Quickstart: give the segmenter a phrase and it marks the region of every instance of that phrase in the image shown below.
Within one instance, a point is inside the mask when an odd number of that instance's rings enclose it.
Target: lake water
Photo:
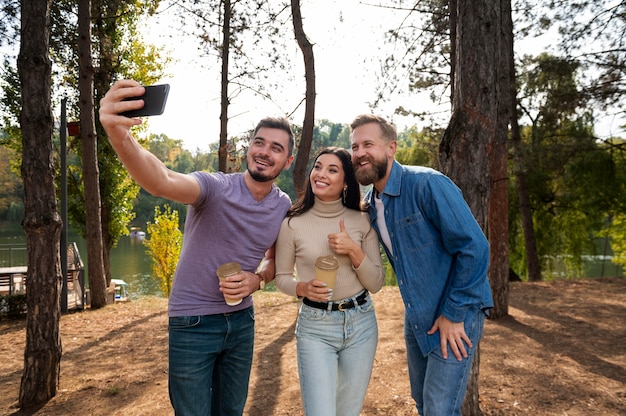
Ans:
[[[161,295],[157,282],[151,277],[151,261],[146,252],[146,248],[139,237],[122,236],[116,247],[111,250],[110,257],[112,279],[123,279],[128,284],[131,299],[143,295]],[[67,239],[68,243],[75,242],[86,270],[88,273],[87,250],[86,241],[75,233],[69,232]],[[0,247],[6,248],[8,245],[17,246],[25,244],[25,236],[13,233],[0,234]],[[25,250],[13,250],[13,257],[14,265],[20,265],[22,259],[26,259]],[[7,256],[6,251],[2,254],[2,260],[6,261]]]
[[[141,238],[125,236],[120,239],[118,246],[111,250],[111,266],[112,278],[124,280],[129,286],[129,291],[131,299],[144,295],[153,295],[162,296],[158,284],[151,276],[151,262]],[[558,259],[551,262],[550,270],[544,271],[544,276],[548,275],[554,278],[581,277],[601,277],[624,276],[623,268],[612,263],[609,257],[599,256],[588,256],[583,259],[584,269],[581,276],[567,276],[564,265]],[[75,242],[88,273],[86,241],[71,230],[68,234],[68,243]],[[25,238],[23,234],[13,233],[0,234],[0,247],[6,247],[6,245],[25,245]],[[13,265],[25,264],[26,260],[25,248],[21,253],[15,252],[14,256],[18,264]],[[0,250],[0,265],[9,266],[6,262],[7,255]],[[20,263],[20,254],[24,260]]]

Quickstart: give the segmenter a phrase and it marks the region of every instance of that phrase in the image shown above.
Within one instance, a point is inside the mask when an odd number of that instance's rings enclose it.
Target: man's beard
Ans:
[[[362,185],[369,185],[379,180],[385,176],[387,170],[388,164],[388,160],[386,159],[378,161],[370,158],[362,158],[359,160],[354,162],[354,166],[355,172],[355,176],[358,182]],[[366,160],[370,162],[369,166],[365,168],[359,167],[359,163],[363,160]]]
[[[249,168],[247,168],[249,174],[250,174],[251,178],[258,182],[267,182],[272,181],[278,177],[280,173],[277,175],[269,175],[262,172],[257,171],[253,171]]]

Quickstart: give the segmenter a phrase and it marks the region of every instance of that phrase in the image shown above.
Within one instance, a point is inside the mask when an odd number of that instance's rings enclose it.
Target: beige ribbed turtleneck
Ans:
[[[299,280],[305,282],[315,278],[315,260],[318,256],[334,254],[339,260],[340,266],[337,275],[337,281],[332,300],[338,300],[351,297],[366,288],[373,293],[378,292],[384,283],[384,274],[381,263],[378,239],[375,231],[371,228],[368,215],[362,212],[346,208],[340,199],[332,202],[324,202],[316,198],[314,206],[302,215],[285,219],[282,223],[276,247],[276,272],[275,285],[283,293],[296,296],[296,286]],[[348,256],[333,253],[328,244],[328,234],[340,232],[339,223],[342,217],[347,231],[351,238],[361,246],[365,254],[365,258],[356,270],[353,266]]]

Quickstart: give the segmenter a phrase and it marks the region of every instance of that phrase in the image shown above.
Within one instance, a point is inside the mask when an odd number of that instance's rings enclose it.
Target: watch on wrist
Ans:
[[[263,277],[261,275],[257,274],[257,275],[259,278],[259,290],[264,290],[265,286],[265,281]]]

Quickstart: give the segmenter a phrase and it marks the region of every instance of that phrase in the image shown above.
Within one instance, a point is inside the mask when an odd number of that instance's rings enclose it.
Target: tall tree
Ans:
[[[97,309],[105,306],[107,302],[106,295],[107,284],[103,261],[103,255],[104,249],[102,236],[100,191],[98,162],[97,157],[97,138],[95,129],[94,96],[93,90],[94,70],[92,62],[91,41],[92,37],[91,24],[91,0],[78,0],[78,42],[80,134],[82,149],[82,167],[84,184],[87,254],[89,269],[88,279],[91,296],[91,308]]]
[[[51,0],[21,1],[21,17],[20,50],[18,57],[18,69],[21,87],[22,107],[20,118],[22,134],[22,177],[24,184],[25,217],[23,222],[28,255],[28,273],[26,344],[24,355],[24,366],[20,389],[19,408],[30,408],[44,403],[56,395],[62,349],[59,330],[61,277],[59,242],[62,223],[58,213],[54,179],[53,148],[52,144],[53,122],[51,106],[51,61],[49,57],[50,11]]]
[[[450,18],[453,67],[452,78],[452,115],[440,146],[439,157],[441,169],[459,186],[479,225],[486,231],[488,222],[488,210],[492,184],[490,156],[489,149],[503,134],[506,138],[506,122],[501,122],[502,99],[508,97],[508,90],[502,90],[499,69],[505,68],[505,79],[508,72],[508,61],[504,55],[504,66],[500,54],[507,49],[501,45],[503,32],[502,23],[502,5],[499,0],[486,0],[470,2],[454,0],[450,2]],[[477,347],[463,407],[463,415],[481,415],[478,397],[478,378],[480,355]]]
[[[524,0],[518,5],[524,9],[519,13],[521,22],[525,23],[524,33],[532,32],[538,35],[548,33],[553,40],[551,52],[576,61],[586,68],[585,74],[581,76],[581,88],[590,99],[594,100],[596,108],[624,119],[626,115],[626,100],[622,99],[626,91],[626,48],[624,48],[624,31],[626,27],[626,0],[556,0],[548,2],[541,0]]]
[[[293,178],[296,191],[299,196],[303,194],[306,188],[307,177],[307,170],[313,137],[315,118],[315,105],[316,95],[315,72],[313,46],[306,35],[303,26],[300,4],[300,0],[291,0],[292,17],[295,36],[304,58],[306,86],[305,99],[305,112],[297,155],[294,165],[293,174]]]
[[[228,93],[229,81],[229,67],[231,40],[231,30],[230,26],[232,15],[231,4],[230,0],[225,0],[222,2],[223,8],[222,35],[221,58],[221,78],[220,109],[220,123],[219,156],[218,160],[219,166],[219,171],[223,172],[227,172],[227,159],[228,119],[229,97]]]
[[[541,280],[541,269],[548,267],[547,260],[550,255],[570,254],[568,262],[573,265],[585,251],[580,241],[592,241],[591,228],[585,231],[583,224],[591,225],[589,214],[579,218],[574,224],[564,227],[565,222],[578,210],[575,201],[581,193],[568,188],[564,180],[580,160],[581,155],[590,152],[596,152],[597,144],[593,134],[591,114],[586,110],[587,96],[581,88],[577,74],[581,63],[570,59],[542,54],[536,57],[523,57],[524,66],[520,76],[518,108],[522,110],[529,123],[518,131],[513,130],[514,164],[521,210],[521,219],[526,247],[525,251],[529,280]],[[533,245],[529,246],[529,237],[535,240]]]
[[[284,52],[287,48],[283,45],[288,36],[282,36],[285,30],[284,11],[289,9],[283,2],[268,2],[264,0],[234,1],[228,0],[184,0],[177,2],[180,12],[179,16],[184,30],[198,37],[201,49],[208,55],[217,55],[221,67],[220,84],[220,128],[219,171],[227,171],[228,144],[229,134],[228,130],[229,110],[234,97],[238,97],[246,90],[271,102],[272,96],[268,91],[281,87],[278,81],[273,81],[266,75],[271,71],[286,68],[288,60]]]
[[[163,63],[168,61],[161,57],[155,48],[144,44],[137,28],[139,17],[152,14],[158,6],[158,1],[110,0],[92,0],[93,37],[96,41],[94,47],[94,54],[99,64],[94,75],[94,102],[96,114],[101,99],[108,90],[114,78],[130,78],[147,85],[155,83],[163,74]],[[134,217],[132,202],[137,196],[139,188],[130,178],[107,140],[102,126],[98,123],[96,127],[100,192],[101,198],[101,220],[103,244],[103,258],[107,285],[111,282],[110,251],[117,243],[120,237],[128,233],[128,224]]]
[[[490,319],[496,319],[508,316],[509,280],[509,240],[508,221],[509,204],[508,191],[509,186],[508,177],[508,162],[509,124],[517,114],[515,107],[510,104],[514,101],[515,82],[513,36],[513,27],[511,5],[511,0],[500,0],[501,27],[499,36],[500,41],[495,43],[499,49],[496,73],[496,85],[497,117],[494,135],[490,137],[490,142],[488,146],[488,157],[492,184],[488,210],[487,225],[487,234],[490,245],[490,257],[489,278],[495,307],[490,311]]]

